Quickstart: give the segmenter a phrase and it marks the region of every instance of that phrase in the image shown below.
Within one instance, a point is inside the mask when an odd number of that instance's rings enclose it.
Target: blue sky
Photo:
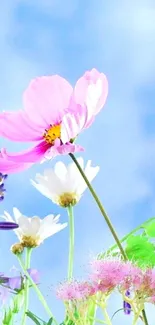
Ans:
[[[155,2],[150,0],[125,1],[117,0],[110,1],[102,0],[97,1],[67,0],[37,0],[13,1],[7,1],[1,5],[0,19],[1,23],[0,36],[1,51],[0,62],[0,110],[14,110],[22,107],[22,93],[32,78],[40,75],[59,74],[68,79],[72,84],[88,69],[95,67],[107,75],[109,82],[109,96],[104,109],[96,119],[92,127],[79,137],[79,143],[86,148],[84,155],[85,160],[91,159],[94,165],[100,165],[100,172],[94,181],[94,185],[121,237],[126,233],[148,218],[154,216],[155,206],[154,192],[155,186],[154,166],[155,160],[155,96],[154,92],[155,76]],[[75,247],[75,275],[79,277],[84,276],[90,256],[95,254],[107,248],[113,241],[104,221],[90,195],[88,191],[75,209],[76,242]],[[66,277],[67,267],[68,241],[68,228],[44,242],[42,246],[34,251],[32,262],[32,266],[41,270],[41,287],[58,319],[62,320],[62,305],[54,298],[53,287]],[[66,211],[55,206],[32,187],[30,183],[36,172],[43,170],[46,166],[37,165],[22,173],[9,176],[7,183],[7,195],[4,201],[0,206],[0,214],[5,210],[11,213],[13,206],[17,206],[26,215],[38,215],[42,217],[52,212],[56,213],[60,212],[62,222],[67,220]],[[8,249],[16,240],[14,233],[1,233],[0,242],[1,271],[8,271],[12,265],[18,265]],[[21,149],[21,145],[0,139],[0,146],[6,146],[10,150]],[[124,319],[128,325],[132,321],[126,316],[117,315],[113,324],[117,325]],[[114,297],[111,304],[111,312],[121,306],[121,302]],[[34,295],[31,304],[31,308],[34,312],[40,306]],[[63,161],[69,162],[68,157],[62,157]],[[45,316],[44,311],[39,308],[41,315]],[[51,165],[55,164],[56,159]]]

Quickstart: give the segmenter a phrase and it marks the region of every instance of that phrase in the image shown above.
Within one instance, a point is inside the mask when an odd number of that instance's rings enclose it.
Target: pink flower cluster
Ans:
[[[92,271],[90,275],[90,281],[80,282],[74,281],[70,282],[66,282],[60,285],[57,291],[57,297],[63,301],[87,299],[99,292],[105,295],[109,295],[116,287],[124,296],[127,290],[133,293],[134,296],[139,296],[145,300],[154,303],[155,299],[155,269],[150,269],[142,270],[135,265],[130,262],[124,262],[120,260],[110,259],[105,259],[103,260],[95,260],[91,262],[91,267]]]
[[[81,300],[86,299],[96,293],[96,288],[92,284],[88,282],[83,282],[74,281],[70,282],[66,282],[60,285],[59,286],[57,290],[57,297],[60,299],[64,301],[73,300]]]

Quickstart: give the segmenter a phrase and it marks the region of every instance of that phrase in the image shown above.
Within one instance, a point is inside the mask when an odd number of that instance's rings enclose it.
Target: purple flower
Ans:
[[[2,273],[0,273],[0,302],[1,300],[2,304],[5,304],[10,294],[11,293],[12,293],[16,294],[18,291],[23,289],[24,288],[25,276],[19,275],[12,277],[8,277],[6,276]],[[35,269],[28,269],[27,271],[35,283],[38,284],[39,282],[39,272]]]
[[[7,222],[3,221],[1,222],[0,223],[0,230],[12,230],[20,227],[19,226],[19,225],[13,222]]]
[[[129,315],[131,312],[131,306],[128,302],[124,301],[123,304],[124,313],[127,315]],[[131,291],[127,290],[125,295],[128,297],[130,297],[130,292]]]
[[[0,171],[0,201],[3,201],[4,197],[4,192],[6,191],[4,187],[4,182],[7,177],[7,175],[6,174],[2,174]]]
[[[37,269],[30,269],[32,268],[28,269],[27,270],[33,281],[37,284],[38,284],[40,279],[40,275]]]
[[[0,171],[0,185],[4,183],[4,180],[9,176],[6,174],[2,174]]]
[[[13,290],[17,290],[21,289],[22,285],[22,277],[20,276],[15,276],[17,277],[12,277],[8,278],[8,284],[9,288]]]
[[[0,302],[1,300],[2,304],[5,304],[9,296],[9,292],[8,288],[4,286],[0,286]]]
[[[0,200],[1,202],[4,198],[4,192],[7,190],[4,188],[4,184],[1,184],[0,187]]]
[[[7,277],[1,274],[0,277],[0,284],[1,284],[9,289],[16,290],[17,290],[21,289],[22,285],[22,277],[20,276],[11,277]]]

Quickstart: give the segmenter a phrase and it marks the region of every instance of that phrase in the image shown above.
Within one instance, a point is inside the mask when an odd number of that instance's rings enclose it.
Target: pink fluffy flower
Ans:
[[[93,281],[98,283],[98,290],[102,291],[103,292],[107,292],[113,289],[118,285],[119,285],[124,278],[126,274],[126,270],[124,268],[125,263],[124,263],[120,260],[115,260],[106,259],[102,260],[95,260],[91,263],[92,273],[90,276]]]
[[[95,117],[104,105],[107,97],[108,89],[108,83],[106,77],[103,73],[99,73],[95,68],[90,71],[87,71],[77,82],[74,88],[63,78],[57,75],[35,78],[30,84],[24,94],[23,100],[24,106],[24,110],[12,112],[4,112],[0,114],[0,135],[13,141],[27,142],[29,141],[34,142],[34,147],[19,153],[7,153],[6,150],[2,150],[2,155],[5,160],[0,162],[0,170],[6,171],[4,165],[6,160],[23,163],[34,163],[46,158],[50,159],[60,154],[66,154],[84,150],[81,146],[74,144],[72,140],[83,130],[91,125]]]
[[[80,300],[88,298],[90,296],[94,295],[96,292],[95,287],[93,287],[90,283],[86,282],[81,282],[74,281],[70,282],[66,282],[60,285],[57,290],[57,297],[62,300],[64,301],[73,300]]]
[[[131,289],[137,290],[141,287],[143,280],[143,274],[142,270],[135,265],[130,262],[126,262],[128,263],[124,263],[123,269],[124,273],[124,278],[123,278],[121,283],[120,284],[122,289],[127,290],[133,290]]]
[[[143,278],[143,282],[141,288],[145,293],[146,294],[149,296],[150,296],[154,295],[155,291],[155,269],[147,269],[144,273]]]

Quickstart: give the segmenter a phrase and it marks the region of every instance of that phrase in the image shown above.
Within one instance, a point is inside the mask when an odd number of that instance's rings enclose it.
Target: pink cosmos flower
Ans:
[[[3,156],[5,155],[2,154],[3,150],[2,148],[2,153],[0,150],[0,171],[1,173],[5,173],[9,174],[10,173],[14,173],[18,171],[22,171],[22,170],[27,168],[31,166],[29,165],[33,165],[31,164],[18,162],[9,160]]]
[[[90,126],[101,109],[104,105],[108,94],[108,83],[106,77],[103,73],[99,73],[96,69],[88,70],[77,82],[74,88],[63,78],[57,75],[39,77],[33,80],[25,91],[23,98],[24,110],[12,112],[4,112],[0,114],[0,135],[13,141],[27,142],[30,141],[34,142],[34,147],[19,153],[7,153],[4,148],[1,153],[5,160],[0,162],[0,170],[5,171],[4,163],[8,161],[24,163],[33,163],[41,161],[44,157],[50,159],[60,154],[65,154],[72,153],[76,151],[83,151],[82,147],[73,143],[73,141],[81,131]]]

